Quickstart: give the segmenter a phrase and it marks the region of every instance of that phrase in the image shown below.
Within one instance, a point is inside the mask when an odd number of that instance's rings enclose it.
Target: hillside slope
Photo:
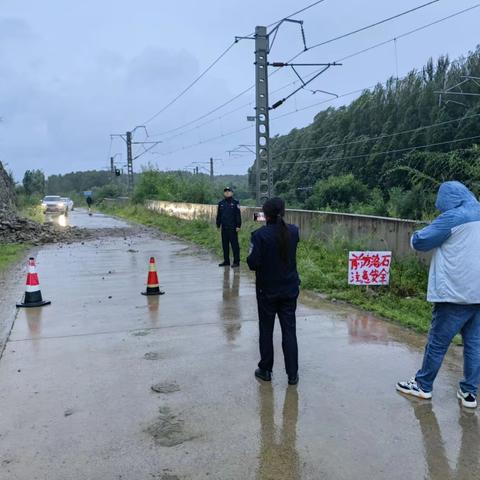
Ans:
[[[2,162],[0,162],[0,209],[10,209],[14,206],[15,200],[15,194],[14,185],[12,180],[3,166]]]
[[[446,96],[440,101],[438,91],[451,87],[470,76],[480,77],[480,48],[453,62],[444,56],[435,61],[431,60],[419,71],[413,71],[402,79],[392,79],[364,92],[348,106],[327,109],[317,114],[312,124],[302,129],[295,129],[286,135],[274,137],[271,143],[276,193],[285,197],[290,205],[311,208],[323,208],[419,218],[432,213],[433,192],[441,181],[455,178],[465,182],[478,193],[480,182],[479,153],[475,146],[480,140],[480,96]],[[473,79],[462,84],[462,92],[480,94],[480,83]]]

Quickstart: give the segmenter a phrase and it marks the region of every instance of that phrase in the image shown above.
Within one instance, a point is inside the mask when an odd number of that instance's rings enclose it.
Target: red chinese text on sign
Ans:
[[[392,255],[391,251],[353,251],[349,253],[348,283],[352,285],[389,285],[390,267],[392,259]]]

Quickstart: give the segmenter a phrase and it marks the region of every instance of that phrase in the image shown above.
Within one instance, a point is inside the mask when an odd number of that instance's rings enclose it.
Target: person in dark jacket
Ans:
[[[88,214],[91,215],[92,215],[91,209],[93,202],[93,200],[90,194],[86,197],[86,201],[88,208]]]
[[[233,261],[232,268],[239,267],[240,263],[240,251],[238,239],[238,232],[241,227],[241,214],[239,204],[239,202],[233,198],[233,192],[228,186],[224,190],[224,199],[218,203],[216,222],[217,228],[221,228],[222,242],[224,261],[218,265],[222,267],[230,265],[230,257],[229,250],[231,245],[233,256]]]
[[[265,381],[270,381],[274,358],[273,341],[273,334],[275,317],[278,313],[282,334],[282,346],[289,385],[294,385],[298,384],[298,351],[296,333],[296,310],[300,281],[296,264],[296,254],[299,237],[298,227],[284,222],[285,205],[283,200],[279,198],[274,198],[265,202],[263,209],[266,219],[266,225],[252,233],[250,251],[247,262],[251,270],[256,272],[256,291],[259,319],[259,343],[261,359],[255,372],[255,376]]]

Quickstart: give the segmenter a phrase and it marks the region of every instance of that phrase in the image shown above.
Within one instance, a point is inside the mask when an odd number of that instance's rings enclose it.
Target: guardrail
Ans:
[[[426,256],[416,254],[410,247],[410,238],[413,232],[424,226],[423,222],[393,218],[331,212],[288,209],[285,217],[286,221],[299,226],[302,238],[316,238],[320,240],[333,240],[337,238],[345,238],[352,242],[362,244],[364,249],[391,250],[398,258],[414,255],[426,258]],[[214,224],[216,217],[217,205],[209,205],[151,200],[144,203],[148,209],[164,214],[187,220],[202,219]],[[242,216],[243,220],[252,220],[254,212],[261,210],[256,207],[241,207]]]

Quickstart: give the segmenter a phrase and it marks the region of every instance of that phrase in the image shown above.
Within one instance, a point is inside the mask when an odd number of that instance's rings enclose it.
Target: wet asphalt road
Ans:
[[[456,384],[461,374],[460,348],[452,350],[437,382],[432,403],[409,400],[394,392],[395,381],[413,375],[421,359],[423,338],[361,312],[304,296],[297,312],[301,379],[298,387],[287,387],[277,328],[276,335],[276,362],[272,384],[261,384],[252,377],[257,360],[257,327],[253,279],[249,273],[217,268],[217,259],[195,247],[176,240],[164,240],[134,229],[126,238],[114,236],[71,245],[42,247],[37,255],[42,292],[53,304],[42,309],[19,310],[0,365],[0,480],[89,480],[278,479],[480,479],[480,435],[477,412],[462,411],[455,398]],[[139,294],[145,287],[149,255],[156,256],[164,297],[145,297]],[[124,223],[98,215],[89,218],[82,210],[70,213],[71,224],[99,227],[125,227]],[[12,305],[22,293],[22,284],[2,292],[1,303]],[[154,393],[150,387],[156,383],[161,393]]]

